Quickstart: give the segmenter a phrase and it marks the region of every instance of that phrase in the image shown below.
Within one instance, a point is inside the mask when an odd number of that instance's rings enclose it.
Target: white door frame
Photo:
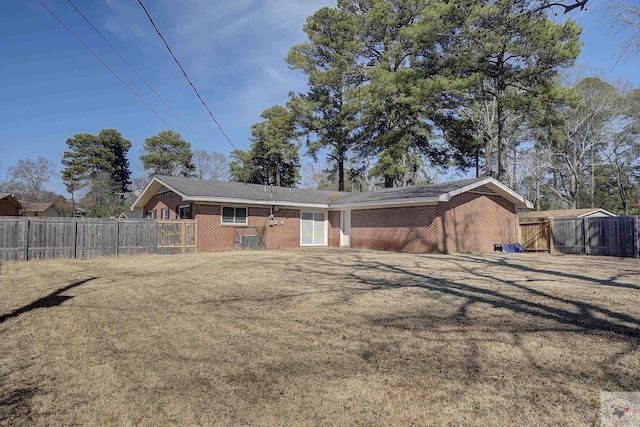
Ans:
[[[351,210],[344,210],[340,212],[340,247],[350,247],[351,225]]]
[[[300,211],[300,247],[309,246],[328,246],[328,225],[329,227],[328,218],[328,211],[320,210],[307,209]],[[324,217],[323,223],[324,223],[324,243],[304,244],[302,243],[303,231],[302,213],[311,213],[313,214],[318,213],[322,213]]]

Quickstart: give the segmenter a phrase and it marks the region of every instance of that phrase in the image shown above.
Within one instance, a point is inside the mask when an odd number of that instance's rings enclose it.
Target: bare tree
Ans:
[[[196,174],[200,179],[213,180],[226,180],[228,177],[228,173],[229,169],[227,159],[225,155],[221,153],[213,151],[211,152],[204,150],[195,150],[194,152],[193,161],[196,168]]]
[[[635,0],[609,0],[606,6],[607,13],[618,31],[626,36],[626,40],[620,50],[618,60],[627,55],[632,56],[637,56],[640,52],[640,7]]]
[[[20,196],[27,201],[41,201],[44,183],[45,185],[56,173],[54,163],[40,155],[36,160],[30,159],[22,159],[18,160],[17,164],[8,168],[8,171],[10,175],[11,181],[19,190]]]

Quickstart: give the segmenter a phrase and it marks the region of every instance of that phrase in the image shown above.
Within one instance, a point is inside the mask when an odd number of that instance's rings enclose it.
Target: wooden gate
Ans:
[[[525,251],[532,252],[551,252],[551,221],[548,219],[533,219],[531,220],[522,220],[519,224],[519,239]]]
[[[158,220],[157,239],[157,254],[174,254],[195,253],[197,244],[196,242],[197,228],[196,220]]]

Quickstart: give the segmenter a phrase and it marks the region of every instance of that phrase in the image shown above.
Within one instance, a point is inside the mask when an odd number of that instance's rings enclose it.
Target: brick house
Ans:
[[[197,251],[208,251],[232,249],[240,231],[247,228],[263,231],[267,249],[294,248],[310,246],[346,247],[414,252],[493,251],[493,243],[511,243],[517,241],[517,209],[531,207],[531,203],[493,178],[478,178],[446,183],[354,193],[286,188],[236,182],[222,182],[163,176],[155,176],[148,184],[130,208],[142,210],[145,217],[161,219],[195,219],[197,223]]]

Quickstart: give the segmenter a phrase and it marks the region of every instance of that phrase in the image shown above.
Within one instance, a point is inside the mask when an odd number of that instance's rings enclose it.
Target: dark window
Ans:
[[[247,224],[247,208],[243,207],[222,207],[222,215],[221,222],[224,224]]]
[[[185,206],[180,206],[178,210],[178,214],[180,219],[192,219],[191,206],[192,205],[183,205]]]

